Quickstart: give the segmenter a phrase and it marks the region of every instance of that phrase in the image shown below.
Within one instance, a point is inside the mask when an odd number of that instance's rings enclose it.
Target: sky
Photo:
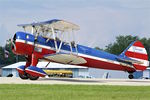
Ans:
[[[149,39],[150,33],[150,0],[0,0],[0,45],[3,46],[6,42],[7,39],[12,38],[15,33],[15,32],[23,30],[21,28],[17,27],[17,24],[24,24],[29,23],[49,20],[54,19],[63,19],[74,23],[80,26],[80,30],[76,32],[76,41],[81,44],[86,46],[93,47],[97,46],[101,48],[105,48],[106,45],[115,41],[115,37],[121,35],[130,35],[142,37],[148,37]]]
[[[149,37],[150,17],[150,0],[29,0],[0,0],[0,45],[4,45],[6,41],[6,39],[11,38],[14,34],[16,32],[22,30],[21,28],[17,27],[17,24],[22,24],[36,22],[49,20],[54,19],[63,19],[74,23],[80,26],[80,30],[76,32],[76,41],[81,44],[92,47],[98,46],[101,48],[103,48],[110,43],[114,42],[115,41],[115,37],[119,35],[133,35],[133,36],[137,35],[141,37]]]

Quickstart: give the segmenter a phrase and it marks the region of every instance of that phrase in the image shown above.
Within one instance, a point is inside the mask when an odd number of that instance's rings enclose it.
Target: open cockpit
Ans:
[[[55,49],[58,54],[61,50],[62,46],[62,44],[67,45],[71,46],[70,47],[70,53],[74,53],[73,50],[74,47],[76,51],[75,50],[76,54],[78,52],[77,49],[77,44],[75,40],[75,35],[74,31],[81,29],[79,27],[79,26],[69,22],[63,20],[59,20],[55,19],[53,20],[42,22],[27,24],[21,24],[17,26],[23,27],[24,31],[32,34],[35,36],[35,42],[40,35],[41,37],[45,38],[47,43],[51,40],[54,40]]]

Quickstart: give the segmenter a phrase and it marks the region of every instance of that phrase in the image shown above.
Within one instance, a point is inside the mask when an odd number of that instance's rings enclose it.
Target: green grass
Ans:
[[[0,87],[0,100],[150,100],[150,87],[148,86],[110,86],[86,85],[30,85],[24,84],[20,85],[12,84],[1,84]]]

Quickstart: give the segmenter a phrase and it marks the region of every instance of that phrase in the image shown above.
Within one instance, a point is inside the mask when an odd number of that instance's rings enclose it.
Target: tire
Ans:
[[[23,74],[19,73],[19,77],[24,80],[25,80],[29,78],[27,75],[28,74]]]
[[[128,77],[129,79],[133,79],[135,77],[133,75],[129,75]]]
[[[27,75],[30,80],[38,80],[39,76],[33,76],[29,74]]]

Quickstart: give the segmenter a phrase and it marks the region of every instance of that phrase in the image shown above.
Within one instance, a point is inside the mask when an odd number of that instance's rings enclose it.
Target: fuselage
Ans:
[[[85,59],[87,62],[83,64],[80,64],[80,66],[85,66],[95,68],[105,69],[114,70],[119,70],[123,71],[134,72],[135,70],[134,68],[130,67],[129,66],[131,65],[126,66],[127,64],[120,63],[116,58],[119,56],[102,51],[98,50],[88,47],[77,44],[77,49],[74,47],[73,46],[71,51],[69,44],[63,42],[60,50],[61,53],[70,53],[72,50],[72,53]],[[37,53],[39,59],[43,59],[45,55],[51,54],[55,54],[56,53],[56,49],[55,44],[53,39],[48,39],[41,36],[38,36],[36,40],[35,41],[35,36],[31,34],[23,32],[17,32],[14,37],[13,39],[15,46],[12,46],[12,49],[15,54],[28,56],[32,55],[33,52]],[[59,39],[57,42],[57,46],[59,47],[60,43]]]

